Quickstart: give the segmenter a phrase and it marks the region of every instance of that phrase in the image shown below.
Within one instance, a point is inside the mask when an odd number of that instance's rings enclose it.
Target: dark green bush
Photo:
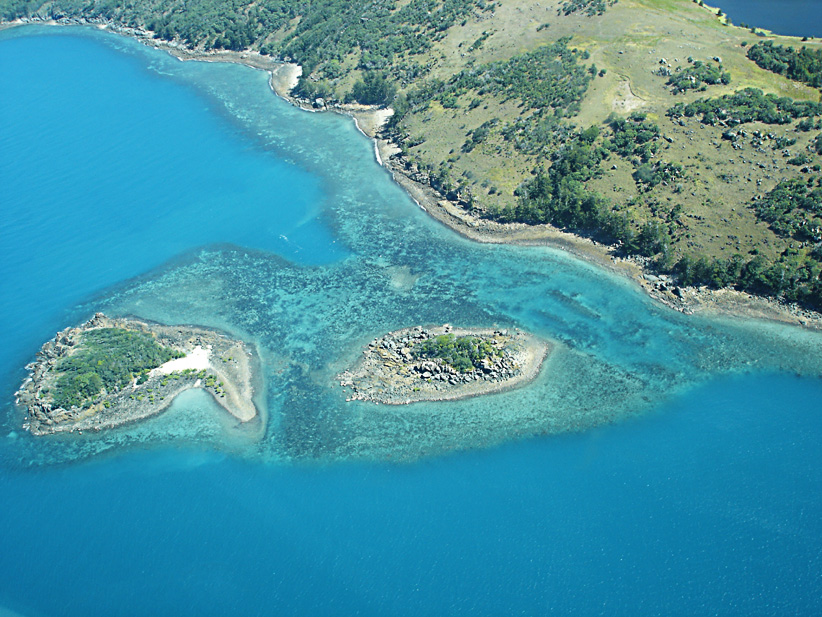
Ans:
[[[52,391],[54,405],[61,407],[81,406],[101,393],[103,389],[110,392],[120,389],[130,383],[133,378],[170,360],[185,355],[174,350],[159,345],[150,334],[118,328],[103,328],[86,331],[82,335],[79,348],[72,355],[60,360],[55,369],[60,374]]]
[[[427,339],[413,348],[413,355],[418,358],[437,358],[461,372],[467,372],[476,368],[480,368],[483,360],[492,358],[501,355],[500,351],[488,342],[478,337],[468,336],[462,336],[458,337],[450,333]]]

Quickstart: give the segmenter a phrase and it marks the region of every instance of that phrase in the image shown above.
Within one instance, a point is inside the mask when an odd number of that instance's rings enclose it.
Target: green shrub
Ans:
[[[461,372],[468,372],[476,368],[480,368],[482,361],[501,355],[501,352],[488,342],[478,337],[468,336],[462,336],[458,337],[451,333],[447,333],[424,341],[413,348],[413,355],[417,358],[437,358]]]
[[[60,360],[54,369],[60,374],[52,391],[54,404],[59,407],[68,408],[81,405],[97,396],[104,390],[113,392],[129,384],[136,375],[143,377],[148,371],[172,359],[181,357],[185,354],[158,344],[150,334],[118,328],[103,328],[83,332],[76,353]]]

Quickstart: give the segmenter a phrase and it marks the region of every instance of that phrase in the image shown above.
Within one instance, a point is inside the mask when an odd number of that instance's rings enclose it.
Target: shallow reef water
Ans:
[[[683,316],[653,303],[629,282],[552,248],[479,245],[465,240],[428,218],[376,163],[371,145],[344,116],[303,113],[271,95],[264,73],[236,65],[180,61],[127,39],[88,30],[41,29],[35,36],[9,36],[10,54],[68,44],[65,62],[96,59],[100,76],[69,66],[48,88],[62,87],[81,105],[89,93],[77,84],[87,79],[101,96],[88,105],[115,109],[126,117],[88,120],[90,110],[37,99],[47,119],[49,104],[61,107],[66,134],[40,126],[41,149],[66,147],[56,166],[34,191],[22,168],[17,190],[31,208],[59,211],[60,226],[39,211],[41,226],[22,216],[20,227],[47,248],[33,259],[17,258],[12,277],[25,278],[31,289],[12,310],[26,311],[24,302],[50,294],[47,283],[65,284],[70,275],[79,292],[51,312],[66,311],[75,322],[98,310],[170,323],[191,323],[221,328],[256,343],[264,360],[263,393],[268,417],[263,440],[249,440],[250,454],[275,459],[415,459],[428,455],[491,445],[513,438],[584,429],[649,410],[689,388],[723,373],[774,371],[819,375],[822,358],[820,337],[781,326]],[[363,344],[390,329],[437,323],[524,328],[554,343],[540,378],[528,387],[474,400],[395,407],[349,402],[333,376],[355,360]],[[181,412],[140,425],[64,443],[50,452],[70,457],[130,442],[185,438],[238,445],[220,429],[208,430]],[[152,125],[161,106],[169,107],[167,123],[186,115],[183,125],[164,135],[165,121]],[[98,255],[120,275],[125,281],[98,280]],[[30,70],[19,90],[23,99],[42,86]],[[27,270],[54,253],[40,281]],[[48,338],[51,318],[35,329],[41,341]],[[158,84],[159,93],[133,90],[137,84]],[[34,57],[53,73],[54,58]],[[27,146],[33,161],[38,155],[35,138]],[[10,248],[27,249],[17,237]],[[133,100],[146,97],[140,112]],[[203,407],[180,401],[175,407]],[[81,272],[84,259],[93,272]],[[193,145],[180,141],[194,135]]]
[[[97,29],[30,27],[0,31],[0,248],[0,585],[0,615],[59,615],[535,615],[820,614],[822,610],[822,467],[818,448],[822,433],[822,335],[774,323],[681,315],[653,302],[628,280],[549,248],[475,245],[434,222],[403,193],[375,161],[373,147],[346,117],[301,112],[273,96],[264,73],[236,65],[178,61],[167,54]],[[34,438],[22,431],[12,396],[41,343],[96,312],[218,328],[257,345],[262,361],[257,396],[266,414],[262,421],[238,426],[203,392],[186,392],[160,417],[103,433]],[[537,380],[520,389],[461,401],[393,406],[348,402],[334,375],[357,359],[364,344],[387,331],[416,324],[525,328],[554,346]]]

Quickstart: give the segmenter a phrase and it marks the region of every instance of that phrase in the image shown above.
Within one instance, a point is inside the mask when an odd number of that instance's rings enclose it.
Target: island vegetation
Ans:
[[[822,115],[822,103],[810,101],[797,101],[788,97],[779,97],[773,94],[766,94],[756,88],[748,88],[729,95],[713,98],[700,99],[688,104],[681,103],[671,107],[666,114],[675,119],[685,117],[698,117],[703,124],[732,127],[748,123],[756,122],[772,125],[787,125],[800,118],[815,118]]]
[[[149,371],[172,359],[184,357],[184,353],[161,345],[148,333],[117,328],[100,328],[83,333],[74,353],[61,358],[53,368],[59,375],[50,391],[54,405],[68,409],[75,407],[88,408],[106,393],[119,391],[132,383],[145,383]]]
[[[608,7],[615,4],[618,0],[569,0],[562,3],[560,11],[567,15],[579,11],[584,13],[589,16],[603,15]]]
[[[302,66],[302,76],[291,95],[312,107],[334,109],[351,102],[394,109],[379,137],[396,147],[382,158],[407,188],[417,185],[436,194],[427,209],[472,237],[497,241],[550,238],[557,228],[611,247],[609,257],[633,260],[647,271],[671,277],[665,297],[676,301],[679,286],[729,287],[822,309],[817,202],[822,169],[822,105],[820,99],[822,45],[733,26],[722,13],[698,1],[638,0],[619,2],[600,0],[386,0],[365,4],[334,0],[149,0],[137,3],[120,0],[0,0],[0,16],[7,21],[19,18],[105,24],[206,55],[218,50],[248,51]]]
[[[684,69],[670,75],[667,83],[671,88],[672,93],[676,94],[691,90],[705,91],[708,85],[727,84],[731,83],[731,76],[729,72],[723,70],[721,65],[697,60],[691,65]]]
[[[389,404],[407,404],[420,401],[451,400],[498,392],[526,384],[536,377],[549,350],[549,344],[523,332],[504,329],[456,329],[447,324],[437,327],[415,327],[392,332],[370,342],[364,350],[362,358],[352,367],[337,376],[349,402],[357,400]]]
[[[822,49],[810,49],[804,46],[798,50],[791,46],[778,45],[771,41],[764,41],[750,47],[747,53],[748,57],[762,68],[785,76],[793,80],[806,83],[816,88],[822,88]]]
[[[440,359],[446,365],[462,373],[481,368],[496,359],[502,356],[502,350],[483,338],[469,335],[457,336],[450,332],[423,341],[412,349],[412,355],[416,358]]]
[[[79,327],[65,329],[43,346],[35,362],[28,366],[29,376],[16,394],[17,402],[28,414],[23,426],[35,435],[69,431],[100,430],[143,419],[161,413],[183,391],[193,388],[203,388],[214,396],[215,400],[240,422],[248,422],[258,416],[253,397],[252,377],[255,370],[256,355],[245,344],[215,331],[196,327],[166,326],[129,319],[111,319],[100,313]]]

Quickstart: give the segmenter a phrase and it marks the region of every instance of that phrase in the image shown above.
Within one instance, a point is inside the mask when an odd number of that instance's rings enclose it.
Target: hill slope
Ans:
[[[232,0],[150,0],[136,4],[121,0],[59,0],[47,3],[4,0],[0,12],[5,20],[21,17],[101,19],[153,31],[158,38],[177,40],[195,49],[252,49],[303,65],[304,76],[293,93],[321,106],[349,100],[393,107],[396,112],[384,134],[402,149],[393,165],[417,181],[430,185],[470,217],[504,224],[525,223],[535,231],[555,226],[605,242],[686,284],[730,286],[822,309],[822,108],[818,86],[822,77],[822,45],[731,26],[717,11],[688,0],[385,0],[359,4],[340,0]]]

